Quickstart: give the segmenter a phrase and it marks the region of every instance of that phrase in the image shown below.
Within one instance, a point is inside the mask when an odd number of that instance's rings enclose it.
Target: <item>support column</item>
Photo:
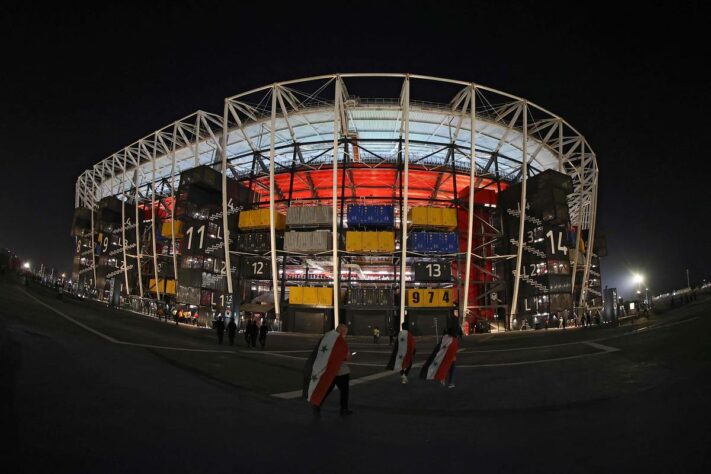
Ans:
[[[220,150],[221,155],[222,189],[222,212],[224,247],[224,256],[226,273],[227,291],[229,295],[233,295],[233,285],[231,268],[230,239],[230,234],[228,218],[227,193],[227,149],[228,127],[228,120],[229,106],[226,99],[224,106],[223,119],[223,126]],[[223,308],[223,315],[225,310],[227,308]],[[196,149],[196,157],[197,155],[197,147]],[[233,308],[229,308],[231,312]]]
[[[125,282],[126,294],[127,296],[130,295],[130,291],[128,278],[127,257],[126,253],[127,245],[125,227],[126,222],[125,211],[125,199],[122,199],[121,208],[121,218],[122,222],[121,227],[121,232],[122,236],[121,238],[122,246],[123,266]],[[125,161],[125,157],[124,159],[123,170],[121,180],[121,187],[122,193],[124,198],[126,198],[124,190],[125,182],[125,174],[126,170]]]
[[[476,161],[476,92],[475,84],[470,86],[471,93],[470,108],[470,121],[471,125],[470,138],[470,172],[468,204],[467,246],[465,260],[465,273],[463,293],[463,299],[460,300],[460,325],[463,327],[468,311],[468,301],[471,273],[472,246],[473,244],[473,230],[475,195]]]
[[[523,101],[523,133],[522,156],[522,181],[520,201],[519,236],[518,235],[516,265],[515,269],[513,295],[511,302],[511,310],[508,325],[510,329],[513,320],[518,313],[518,296],[520,284],[520,274],[522,259],[524,235],[524,228],[526,213],[526,196],[528,169],[527,168],[527,141],[528,135],[527,131],[528,121],[527,101]]]
[[[156,287],[156,301],[160,301],[161,297],[159,281],[159,276],[156,249],[156,234],[157,230],[156,227],[155,210],[156,180],[155,147],[154,143],[154,150],[151,155],[152,173],[151,190],[152,188],[151,199],[151,220],[152,234],[151,238],[152,242],[153,264],[154,268],[154,275]],[[150,291],[150,284],[149,286],[149,293]]]
[[[178,280],[178,275],[177,256],[175,238],[175,212],[176,202],[174,186],[175,188],[175,170],[176,166],[175,149],[175,145],[177,137],[177,124],[174,124],[171,149],[171,169],[170,178],[171,200],[172,205],[171,210],[171,249],[173,264],[175,287],[177,294]]]
[[[139,290],[139,296],[143,299],[142,272],[141,268],[142,264],[142,247],[140,237],[140,225],[138,201],[139,197],[139,165],[137,159],[136,164],[136,169],[134,178],[135,192],[135,218],[136,220],[135,224],[136,246],[136,260],[138,276]]]
[[[585,295],[587,291],[588,282],[594,243],[596,222],[597,204],[598,172],[596,168],[595,172],[590,207],[590,217],[588,238],[587,247],[586,264],[583,279],[581,285],[581,293],[579,302],[579,306],[583,307]]]
[[[342,86],[340,76],[336,76],[335,81],[334,117],[333,132],[332,173],[332,255],[333,277],[333,298],[334,320],[334,328],[340,324],[339,304],[340,302],[340,270],[338,250],[338,172],[339,138],[343,131],[341,130]]]
[[[91,202],[91,238],[92,242],[91,249],[92,260],[93,282],[93,286],[96,291],[97,289],[97,284],[96,261],[95,254],[96,248],[95,248],[97,236],[95,232],[95,218],[94,218],[96,203],[96,186],[95,183],[92,189]]]
[[[269,181],[269,188],[270,192],[269,201],[270,229],[270,250],[272,270],[272,287],[274,299],[275,316],[277,321],[281,320],[278,280],[278,271],[276,247],[275,208],[275,201],[274,197],[275,191],[275,153],[276,121],[277,99],[278,89],[276,83],[272,88],[272,103],[271,118],[270,141]]]
[[[577,269],[579,258],[579,246],[578,244],[581,237],[581,233],[583,220],[583,212],[584,208],[582,195],[580,198],[580,203],[578,207],[578,216],[576,225],[575,242],[573,248],[575,249],[575,253],[572,270],[571,283],[571,291],[574,299],[575,291],[575,284],[577,277]],[[584,170],[585,164],[585,141],[582,142],[581,166]],[[585,185],[581,182],[581,188]],[[582,285],[581,287],[581,293],[582,291]]]
[[[405,139],[403,177],[403,205],[401,215],[401,258],[400,281],[400,327],[405,321],[406,285],[407,233],[408,203],[409,181],[409,112],[410,90],[410,78],[408,74],[404,81],[402,103],[402,117],[403,125],[401,129],[401,139],[403,133]]]

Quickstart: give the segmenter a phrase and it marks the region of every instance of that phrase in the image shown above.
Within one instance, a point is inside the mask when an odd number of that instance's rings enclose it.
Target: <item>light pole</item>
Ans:
[[[643,275],[639,274],[640,273],[635,273],[633,276],[633,280],[635,284],[636,282],[637,287],[637,291],[636,292],[638,296],[638,298],[641,298],[641,284],[643,283],[644,279]]]

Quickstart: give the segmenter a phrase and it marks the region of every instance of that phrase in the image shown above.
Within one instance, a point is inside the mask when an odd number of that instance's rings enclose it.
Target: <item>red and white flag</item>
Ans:
[[[410,332],[406,330],[401,330],[398,335],[390,361],[387,367],[389,370],[399,371],[404,368],[406,369],[411,366],[415,350],[415,343],[414,338]]]
[[[437,352],[434,358],[427,369],[427,373],[426,380],[432,380],[441,381],[445,379],[452,364],[456,358],[456,353],[458,349],[458,338],[446,335],[442,339]]]
[[[320,406],[342,363],[345,361],[348,354],[348,347],[345,341],[337,331],[333,330],[325,334],[321,340],[317,349],[317,353],[310,371],[311,375],[308,382],[307,400],[313,405]]]

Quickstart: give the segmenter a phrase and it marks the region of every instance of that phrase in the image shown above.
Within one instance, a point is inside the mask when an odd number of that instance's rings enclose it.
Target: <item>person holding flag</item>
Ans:
[[[402,328],[396,339],[393,351],[386,369],[391,370],[400,371],[400,377],[402,385],[408,383],[408,375],[413,363],[414,355],[416,353],[414,337],[407,329],[408,323],[403,321]]]
[[[353,413],[348,407],[349,392],[350,370],[346,362],[350,360],[351,356],[345,338],[349,328],[344,324],[339,324],[336,329],[326,333],[315,348],[311,356],[307,361],[304,372],[305,376],[303,390],[303,395],[312,406],[315,417],[320,417],[320,409],[330,392],[337,386],[340,393],[340,413],[342,417]]]
[[[448,376],[448,380],[447,384],[449,388],[454,388],[453,380],[453,376],[455,364],[459,343],[456,329],[449,328],[446,335],[443,336],[441,341],[436,347],[421,370],[420,377],[424,379],[437,381],[444,386],[446,377]]]

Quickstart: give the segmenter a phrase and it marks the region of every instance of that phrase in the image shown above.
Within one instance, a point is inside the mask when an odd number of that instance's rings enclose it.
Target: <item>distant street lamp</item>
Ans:
[[[636,290],[637,295],[641,295],[641,284],[643,283],[644,279],[643,275],[639,274],[640,273],[636,273],[634,274],[633,275],[633,280],[634,282],[637,286],[637,292]]]
[[[23,268],[27,270],[29,270],[31,266],[30,267],[30,262],[26,262],[23,264]]]

